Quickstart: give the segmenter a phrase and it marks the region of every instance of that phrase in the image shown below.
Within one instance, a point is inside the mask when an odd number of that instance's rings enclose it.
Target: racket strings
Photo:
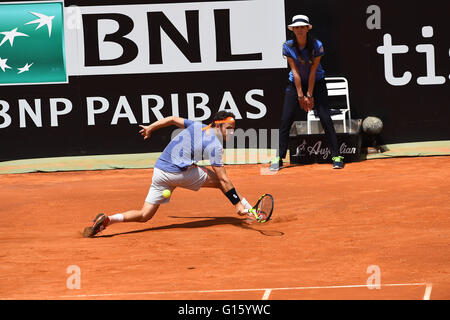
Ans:
[[[272,203],[271,199],[264,197],[261,201],[258,206],[257,211],[258,216],[262,219],[265,219],[269,214],[272,208]]]

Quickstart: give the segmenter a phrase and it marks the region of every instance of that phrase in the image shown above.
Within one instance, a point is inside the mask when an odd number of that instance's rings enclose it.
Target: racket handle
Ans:
[[[244,197],[241,201],[242,204],[247,211],[248,213],[248,209],[249,211],[252,207],[249,203]]]
[[[253,208],[251,208],[246,211],[248,211],[248,215],[253,216],[254,216],[258,221],[259,217],[255,209]]]

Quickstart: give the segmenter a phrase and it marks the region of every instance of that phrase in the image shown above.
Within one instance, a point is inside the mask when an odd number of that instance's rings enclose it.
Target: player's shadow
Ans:
[[[138,233],[162,230],[177,229],[188,229],[205,228],[220,225],[230,225],[244,229],[258,232],[266,236],[282,236],[285,234],[281,231],[269,230],[264,230],[260,227],[258,227],[258,223],[261,226],[258,222],[249,223],[245,219],[234,217],[184,217],[170,216],[170,218],[183,219],[202,219],[202,220],[180,223],[176,223],[168,225],[155,227],[112,234],[106,235],[97,236],[97,238],[107,238],[121,235],[134,234]]]

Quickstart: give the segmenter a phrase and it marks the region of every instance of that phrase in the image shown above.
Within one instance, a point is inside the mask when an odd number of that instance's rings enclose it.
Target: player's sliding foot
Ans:
[[[281,168],[283,167],[283,160],[279,157],[275,157],[271,162],[271,164],[269,170],[272,171],[277,171]]]
[[[344,157],[340,156],[337,156],[332,158],[333,162],[333,169],[342,169],[344,167],[344,163],[343,161]]]
[[[83,237],[92,237],[98,233],[104,230],[109,223],[109,219],[108,216],[103,213],[99,213],[94,220],[93,226],[91,227],[86,227],[83,232]]]

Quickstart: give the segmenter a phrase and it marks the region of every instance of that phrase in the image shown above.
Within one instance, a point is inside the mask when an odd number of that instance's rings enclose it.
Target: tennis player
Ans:
[[[150,138],[151,134],[161,128],[173,125],[183,129],[166,147],[156,162],[154,168],[152,182],[143,206],[140,210],[133,210],[108,216],[103,213],[97,215],[92,226],[84,229],[83,237],[92,237],[112,224],[122,222],[146,222],[154,216],[161,204],[169,203],[170,199],[163,196],[163,191],[168,189],[172,193],[178,187],[196,191],[203,187],[220,189],[230,201],[239,215],[252,215],[247,211],[252,208],[245,198],[241,198],[226,173],[222,158],[223,150],[223,142],[227,140],[233,135],[235,126],[235,117],[233,113],[225,111],[220,111],[214,116],[211,124],[205,125],[200,122],[195,122],[190,120],[172,116],[157,121],[148,126],[141,125],[140,133],[145,140]],[[212,170],[195,165],[198,161],[210,159]]]

